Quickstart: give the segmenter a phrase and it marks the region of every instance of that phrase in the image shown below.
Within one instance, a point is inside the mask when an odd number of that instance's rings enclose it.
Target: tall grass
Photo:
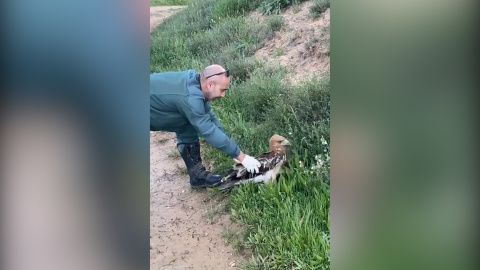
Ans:
[[[330,7],[330,0],[314,0],[313,3],[313,4],[310,8],[310,15],[312,18],[316,18],[318,17]]]
[[[295,166],[285,172],[276,185],[265,185],[261,186],[250,184],[232,191],[229,204],[232,219],[246,224],[246,228],[243,241],[243,248],[251,248],[252,260],[248,268],[259,269],[329,269],[330,257],[330,246],[329,242],[330,220],[329,214],[330,202],[330,193],[329,188],[322,180],[320,174],[305,172],[301,167]]]
[[[213,0],[193,2],[189,7],[168,19],[151,33],[150,56],[151,72],[192,68],[200,69],[201,67],[211,63],[218,63],[228,67],[243,80],[247,78],[255,63],[247,58],[252,55],[264,40],[272,37],[276,24],[262,25],[252,19],[244,17],[224,17],[220,20],[214,20],[213,11],[218,3]]]
[[[247,185],[236,188],[229,195],[229,210],[233,219],[245,225],[243,237],[235,246],[252,251],[252,261],[245,269],[329,269],[329,198],[330,86],[329,74],[320,74],[295,86],[286,84],[284,79],[287,74],[285,68],[275,65],[268,65],[251,57],[264,41],[270,37],[283,26],[283,20],[277,16],[269,16],[263,24],[247,16],[249,12],[278,2],[276,9],[292,3],[288,1],[246,0],[199,0],[190,2],[188,7],[168,19],[151,33],[151,72],[191,69],[199,70],[206,65],[216,63],[226,66],[232,72],[232,81],[225,98],[214,102],[212,106],[215,113],[220,119],[228,135],[237,142],[244,152],[251,155],[259,154],[268,150],[268,139],[275,133],[286,136],[293,145],[284,172],[276,185]],[[208,146],[204,153],[206,159],[214,161],[215,171],[226,172],[232,165],[232,160],[217,149]]]

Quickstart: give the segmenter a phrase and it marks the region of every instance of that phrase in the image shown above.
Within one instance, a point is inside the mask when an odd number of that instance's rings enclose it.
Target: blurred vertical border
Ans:
[[[477,201],[478,179],[477,171],[478,163],[478,73],[478,2],[470,0],[450,1],[431,0],[421,1],[381,1],[377,0],[351,1],[331,2],[331,80],[332,114],[331,137],[331,263],[332,269],[476,269],[478,213]]]
[[[1,14],[2,26],[2,96],[0,104],[1,118],[1,210],[2,269],[149,269],[149,4],[147,0],[127,1],[84,0],[80,1],[48,0],[33,1],[11,0],[2,2]]]

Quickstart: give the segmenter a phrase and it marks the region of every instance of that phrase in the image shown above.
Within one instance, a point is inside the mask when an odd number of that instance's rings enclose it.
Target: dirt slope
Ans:
[[[330,9],[328,9],[318,18],[314,19],[309,16],[309,10],[314,1],[308,1],[299,5],[298,9],[292,6],[285,9],[282,14],[285,24],[282,30],[278,31],[273,39],[266,42],[263,47],[256,52],[254,57],[258,59],[263,59],[269,62],[278,62],[283,66],[287,67],[289,76],[288,76],[290,83],[295,83],[314,74],[316,75],[330,71]],[[261,16],[256,12],[251,15],[261,19]]]

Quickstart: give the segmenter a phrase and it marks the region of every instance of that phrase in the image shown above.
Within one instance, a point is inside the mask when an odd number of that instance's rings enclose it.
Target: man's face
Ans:
[[[212,101],[220,97],[224,97],[225,93],[228,88],[230,81],[230,79],[224,75],[218,75],[216,79],[207,82],[208,94],[207,93],[206,98],[208,101]]]

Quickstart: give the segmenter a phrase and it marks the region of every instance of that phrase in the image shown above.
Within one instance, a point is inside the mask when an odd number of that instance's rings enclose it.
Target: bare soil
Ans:
[[[189,178],[186,174],[185,166],[177,151],[174,133],[158,132],[150,132],[150,268],[154,270],[159,269],[210,269],[215,270],[236,268],[239,262],[233,249],[227,244],[221,233],[228,228],[233,227],[227,215],[222,214],[223,202],[210,194],[205,190],[196,191],[191,189],[189,183]],[[170,6],[168,7],[150,7],[150,32],[165,19],[185,6]]]
[[[190,188],[188,177],[185,173],[185,166],[176,148],[175,137],[174,133],[156,132],[150,132],[150,139],[150,261],[151,269],[234,269],[238,264],[238,257],[222,236],[222,232],[233,225],[226,214],[222,214],[223,202],[203,189],[198,191]]]
[[[174,14],[186,6],[153,6],[155,7],[150,7],[150,32],[164,20],[170,16]]]
[[[314,75],[317,76],[325,72],[330,72],[330,7],[316,19],[311,18],[309,14],[313,1],[308,1],[301,4],[297,7],[292,6],[285,8],[281,15],[285,23],[282,29],[275,34],[274,38],[268,41],[255,53],[254,57],[258,59],[262,59],[268,62],[278,62],[283,66],[287,68],[288,75],[286,79],[291,83],[295,84],[302,80]],[[257,19],[266,19],[255,11],[251,16]]]

